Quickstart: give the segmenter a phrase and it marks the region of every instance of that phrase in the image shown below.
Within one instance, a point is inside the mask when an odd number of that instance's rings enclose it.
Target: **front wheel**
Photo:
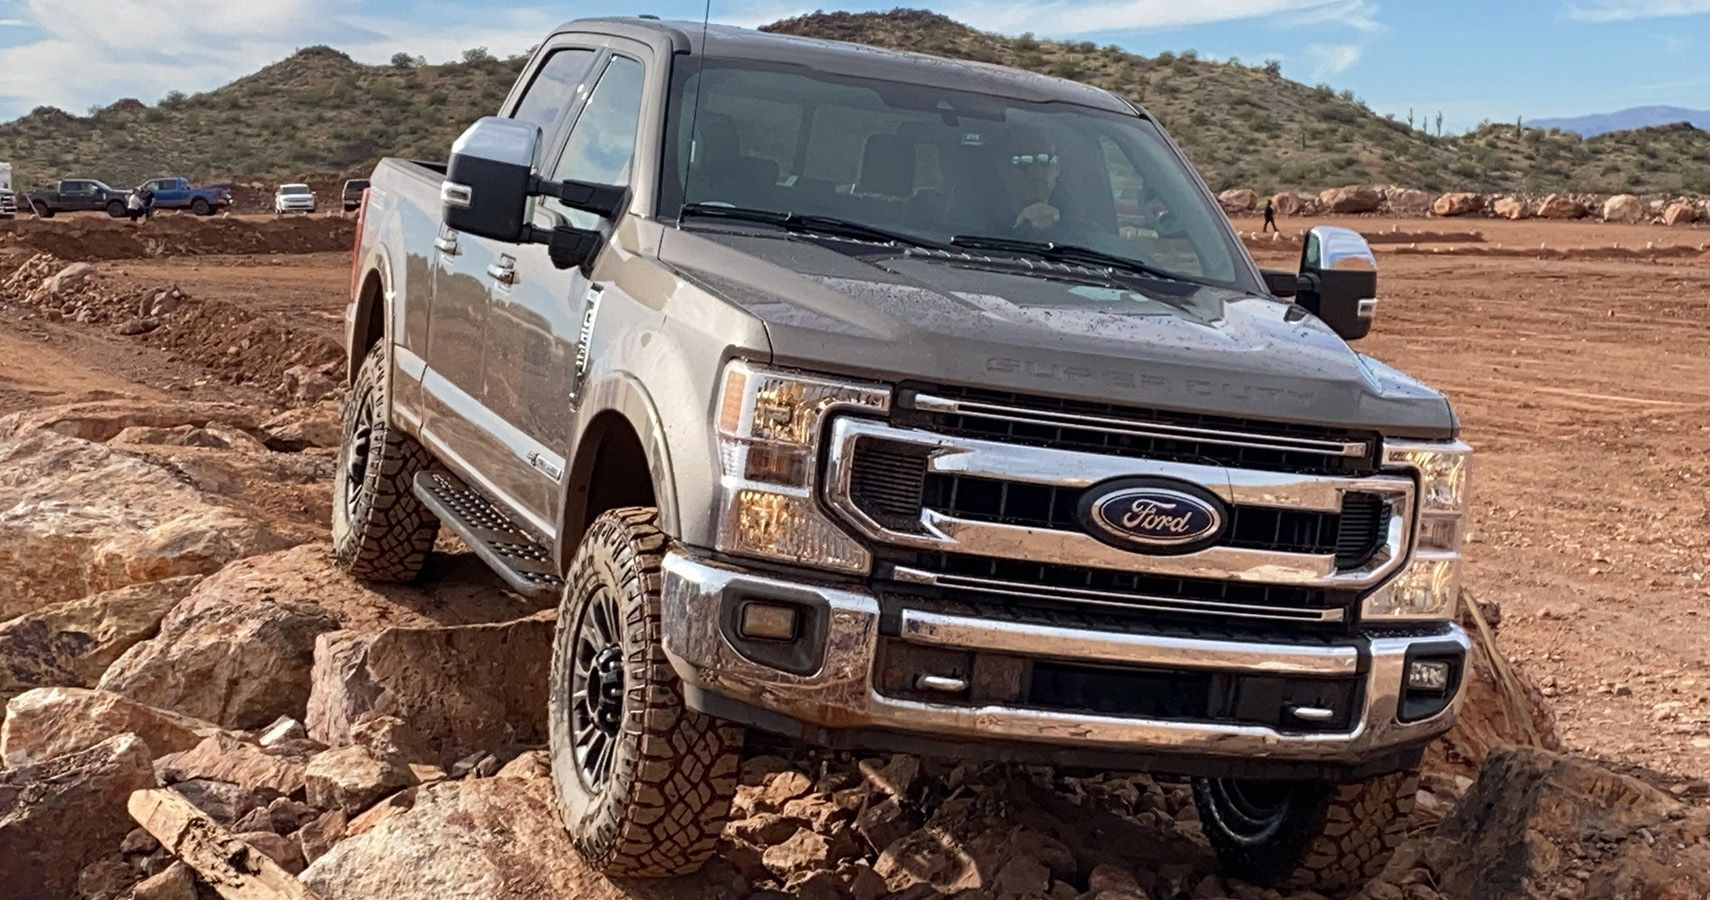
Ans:
[[[117,201],[113,201],[108,204],[106,208],[107,214],[112,218],[122,218],[126,216],[127,210],[124,204]]]
[[[696,872],[713,853],[736,789],[744,737],[742,729],[686,708],[681,684],[660,646],[662,564],[667,542],[653,509],[626,508],[609,511],[594,521],[572,561],[558,615],[551,673],[549,716],[552,774],[559,811],[576,847],[595,869],[612,876],[666,877]]]
[[[36,204],[32,204],[32,208],[36,217],[42,219],[53,219],[55,212],[44,204]]]
[[[1266,781],[1231,778],[1195,778],[1192,788],[1203,831],[1217,854],[1221,869],[1228,875],[1258,884],[1328,892],[1356,890],[1380,873],[1404,837],[1418,787],[1418,770],[1409,770],[1346,783]]]
[[[206,199],[200,198],[196,198],[192,203],[190,209],[193,214],[200,217],[205,217],[212,214],[212,207]]]
[[[387,346],[382,340],[370,352],[344,401],[342,438],[333,491],[332,538],[336,562],[356,577],[371,581],[404,582],[415,579],[433,546],[439,527],[437,517],[412,493],[415,475],[432,462],[422,445],[391,426],[387,366]]]

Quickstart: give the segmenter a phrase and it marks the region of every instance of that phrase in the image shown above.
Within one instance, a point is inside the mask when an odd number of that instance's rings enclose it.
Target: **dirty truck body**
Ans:
[[[501,111],[465,134],[448,165],[385,160],[364,202],[348,318],[352,383],[333,528],[341,560],[367,578],[413,578],[441,522],[464,537],[515,590],[561,597],[551,710],[555,780],[577,846],[609,872],[668,874],[697,866],[721,824],[746,730],[817,744],[1189,775],[1223,860],[1245,877],[1336,886],[1363,878],[1360,847],[1325,850],[1324,822],[1352,809],[1388,809],[1348,840],[1390,843],[1424,745],[1452,724],[1469,642],[1454,622],[1466,456],[1452,411],[1438,392],[1348,347],[1372,321],[1372,256],[1352,232],[1314,231],[1298,274],[1258,271],[1188,163],[1146,114],[1104,91],[1028,73],[828,42],[638,20],[569,23],[540,48]],[[644,837],[638,786],[663,779],[707,795],[685,837]]]

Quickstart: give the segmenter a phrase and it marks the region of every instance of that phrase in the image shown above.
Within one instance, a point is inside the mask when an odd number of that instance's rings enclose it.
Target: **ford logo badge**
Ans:
[[[1185,553],[1211,545],[1223,534],[1227,520],[1223,503],[1213,494],[1195,485],[1163,479],[1135,479],[1099,486],[1088,491],[1081,505],[1081,520],[1092,535],[1107,543],[1127,549],[1153,553]]]

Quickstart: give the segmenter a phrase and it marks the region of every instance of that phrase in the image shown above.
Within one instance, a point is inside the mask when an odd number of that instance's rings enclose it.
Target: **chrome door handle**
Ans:
[[[443,236],[435,239],[434,246],[443,254],[449,256],[454,256],[459,255],[460,250],[458,241],[456,237],[447,237]]]
[[[501,284],[512,285],[516,283],[515,261],[512,257],[502,256],[500,261],[487,267],[486,272]]]

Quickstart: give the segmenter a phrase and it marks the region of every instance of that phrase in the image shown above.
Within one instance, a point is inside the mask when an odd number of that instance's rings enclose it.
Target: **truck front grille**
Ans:
[[[1414,486],[1410,476],[1368,472],[1379,441],[1321,430],[1279,427],[1279,433],[1234,431],[1236,423],[1205,419],[1194,424],[1117,418],[1106,407],[1090,413],[1001,405],[987,396],[964,391],[957,399],[918,391],[903,398],[889,423],[844,417],[833,421],[826,501],[875,545],[880,579],[948,599],[990,605],[1096,609],[1157,620],[1212,619],[1346,628],[1358,598],[1397,570],[1407,555]],[[1096,535],[1083,518],[1083,503],[1110,484],[1137,477],[1183,482],[1222,497],[1228,526],[1212,545],[1184,553],[1146,553]],[[1301,472],[1278,468],[1298,462]],[[1072,446],[1096,442],[1098,450]]]
[[[15,196],[10,192],[0,191],[0,215],[15,215],[17,209]]]

